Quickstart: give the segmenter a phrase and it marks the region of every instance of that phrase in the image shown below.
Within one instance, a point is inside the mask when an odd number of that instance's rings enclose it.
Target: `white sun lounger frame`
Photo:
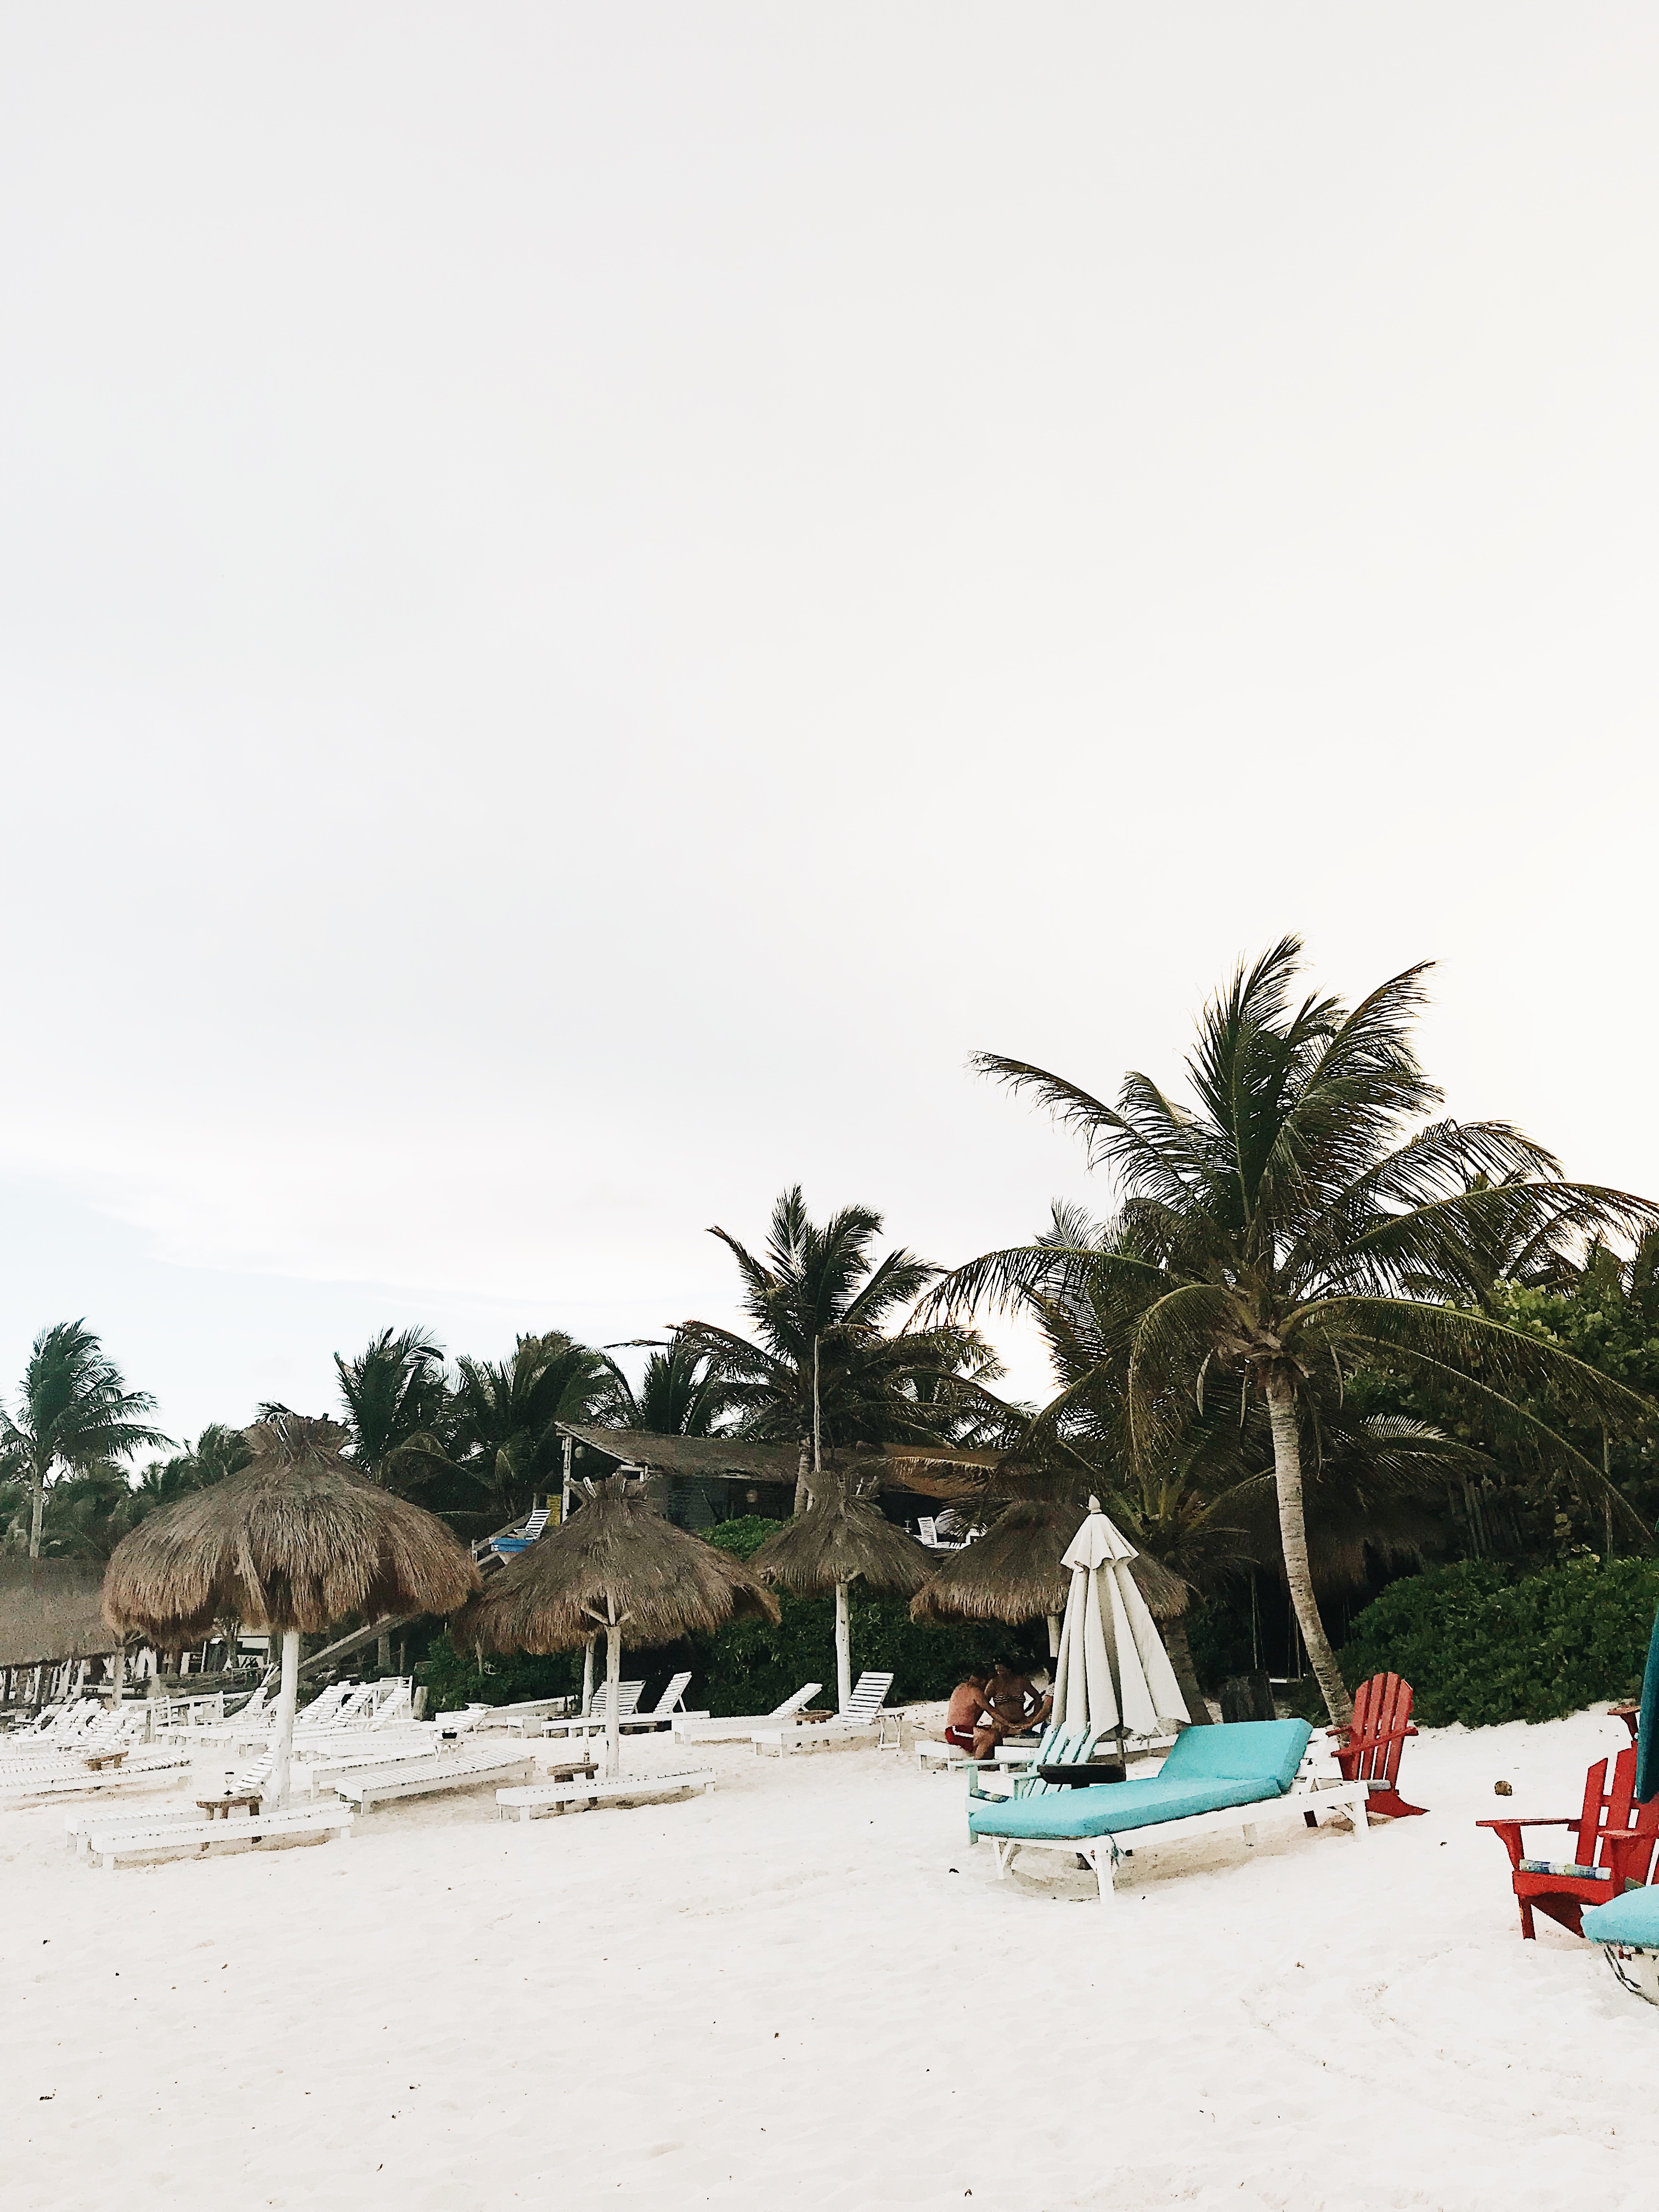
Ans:
[[[899,1720],[897,1712],[884,1712],[882,1708],[895,1676],[892,1672],[866,1671],[860,1678],[845,1711],[831,1722],[779,1728],[767,1727],[752,1732],[754,1752],[782,1757],[787,1750],[829,1748],[872,1739],[879,1745],[884,1741],[886,1722]]]
[[[85,1839],[84,1854],[104,1869],[112,1869],[120,1860],[184,1850],[197,1856],[210,1855],[216,1846],[258,1846],[268,1838],[326,1840],[331,1836],[348,1838],[356,1817],[347,1808],[338,1804],[222,1820],[181,1821],[165,1815],[144,1826],[132,1820],[92,1830]]]
[[[797,1716],[823,1687],[820,1682],[809,1682],[767,1714],[740,1716],[674,1715],[671,1723],[676,1744],[750,1739],[757,1729],[800,1725]]]
[[[422,1771],[378,1776],[368,1772],[347,1777],[334,1785],[339,1796],[366,1814],[377,1805],[404,1798],[478,1785],[515,1775],[526,1780],[536,1771],[535,1753],[528,1748],[498,1753],[437,1754],[430,1766],[422,1765]]]
[[[648,1800],[701,1790],[706,1793],[713,1790],[717,1778],[714,1770],[705,1768],[672,1772],[581,1778],[519,1788],[497,1790],[496,1800],[499,1818],[516,1817],[521,1822],[529,1820],[538,1812],[564,1811],[576,1806],[594,1807],[604,1798]]]
[[[553,1717],[542,1724],[540,1734],[545,1738],[580,1736],[583,1738],[604,1732],[607,1724],[606,1698],[608,1685],[602,1685],[596,1692],[591,1711],[586,1716],[579,1714]],[[620,1682],[618,1725],[623,1726],[635,1715],[644,1686],[643,1680]]]

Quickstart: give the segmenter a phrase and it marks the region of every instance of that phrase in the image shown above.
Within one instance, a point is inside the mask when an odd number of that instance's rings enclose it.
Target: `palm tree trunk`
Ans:
[[[1192,1722],[1195,1724],[1211,1724],[1212,1717],[1196,1675],[1184,1619],[1179,1616],[1158,1624]]]
[[[31,1522],[29,1548],[29,1556],[32,1559],[40,1558],[43,1522],[45,1481],[43,1471],[37,1470],[33,1476],[31,1485]]]
[[[1352,1706],[1324,1629],[1312,1586],[1308,1556],[1299,1437],[1295,1400],[1289,1391],[1269,1389],[1267,1399],[1273,1445],[1281,1545],[1290,1594],[1308,1656],[1334,1725],[1343,1726],[1352,1721]]]
[[[835,1589],[835,1638],[837,1674],[838,1711],[844,1714],[850,1705],[852,1688],[848,1584],[838,1582]]]
[[[594,1656],[595,1638],[589,1637],[584,1646],[583,1679],[580,1711],[584,1718],[591,1712],[593,1695]]]
[[[798,1517],[806,1511],[810,1500],[810,1491],[808,1479],[811,1459],[809,1443],[803,1438],[800,1447],[793,1510],[794,1516]]]

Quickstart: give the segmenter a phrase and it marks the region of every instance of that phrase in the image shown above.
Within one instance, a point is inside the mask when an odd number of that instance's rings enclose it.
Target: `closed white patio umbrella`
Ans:
[[[1052,1715],[1054,1722],[1075,1726],[1085,1720],[1095,1733],[1121,1729],[1129,1738],[1167,1733],[1191,1718],[1158,1629],[1128,1568],[1136,1553],[1091,1497],[1088,1515],[1062,1557],[1071,1579],[1055,1669]]]

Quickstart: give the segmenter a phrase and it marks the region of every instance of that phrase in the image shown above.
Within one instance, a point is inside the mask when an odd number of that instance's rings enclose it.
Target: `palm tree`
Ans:
[[[883,1216],[863,1206],[844,1206],[821,1226],[811,1222],[799,1184],[781,1194],[774,1206],[765,1258],[757,1258],[725,1229],[710,1229],[733,1255],[742,1279],[742,1308],[755,1328],[753,1340],[700,1321],[682,1325],[687,1344],[708,1355],[744,1437],[799,1443],[802,1455],[795,1510],[805,1510],[808,1466],[819,1462],[823,1446],[946,1441],[965,1416],[1007,1411],[986,1387],[1002,1371],[990,1348],[975,1330],[951,1323],[885,1330],[898,1309],[911,1306],[940,1270],[901,1247],[875,1261],[871,1249],[883,1230]]]
[[[1304,1504],[1304,1444],[1316,1398],[1361,1368],[1456,1389],[1536,1436],[1597,1496],[1608,1491],[1602,1469],[1521,1401],[1547,1388],[1559,1407],[1623,1433],[1654,1422],[1652,1403],[1550,1344],[1480,1310],[1477,1256],[1499,1248],[1540,1250],[1568,1236],[1641,1233],[1659,1223],[1659,1206],[1621,1191],[1565,1181],[1555,1159],[1507,1123],[1434,1118],[1442,1096],[1424,1074],[1409,1038],[1427,963],[1390,978],[1350,1011],[1329,996],[1291,1000],[1303,948],[1287,936],[1206,1007],[1188,1068],[1195,1103],[1176,1104],[1146,1075],[1128,1074],[1115,1109],[1055,1073],[994,1053],[975,1055],[980,1069],[1036,1097],[1086,1139],[1090,1164],[1115,1170],[1125,1196],[1104,1251],[1039,1243],[984,1255],[938,1286],[939,1311],[1053,1292],[1058,1259],[1093,1270],[1106,1303],[1103,1326],[1124,1357],[1127,1443],[1137,1464],[1155,1463],[1208,1386],[1231,1385],[1243,1413],[1257,1399],[1268,1414],[1283,1561],[1304,1642],[1334,1723],[1352,1711],[1314,1597]]]
[[[0,1452],[25,1479],[31,1499],[29,1557],[40,1557],[46,1487],[61,1475],[112,1462],[145,1445],[167,1445],[172,1440],[138,1418],[155,1409],[150,1394],[127,1390],[121,1371],[82,1320],[51,1326],[36,1336],[22,1381],[16,1417],[0,1407]]]
[[[708,1437],[727,1405],[726,1387],[715,1371],[712,1350],[682,1330],[675,1330],[665,1340],[629,1340],[607,1350],[641,1348],[650,1352],[637,1390],[614,1360],[604,1359],[611,1378],[600,1410],[605,1419],[618,1426],[652,1435]]]
[[[489,1497],[492,1510],[507,1516],[520,1509],[538,1491],[551,1488],[562,1450],[559,1423],[590,1419],[613,1382],[605,1355],[558,1331],[518,1338],[511,1359],[496,1363],[460,1358],[453,1401],[453,1464]]]
[[[378,1482],[392,1489],[419,1478],[424,1462],[442,1450],[439,1437],[447,1407],[443,1349],[425,1330],[410,1328],[397,1333],[387,1328],[354,1360],[335,1354],[351,1460]]]

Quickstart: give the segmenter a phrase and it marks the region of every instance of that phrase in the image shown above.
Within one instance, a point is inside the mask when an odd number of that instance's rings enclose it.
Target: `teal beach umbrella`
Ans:
[[[1641,1695],[1638,1720],[1637,1771],[1635,1794],[1637,1802],[1648,1803],[1659,1791],[1659,1617],[1656,1617],[1649,1650]]]

